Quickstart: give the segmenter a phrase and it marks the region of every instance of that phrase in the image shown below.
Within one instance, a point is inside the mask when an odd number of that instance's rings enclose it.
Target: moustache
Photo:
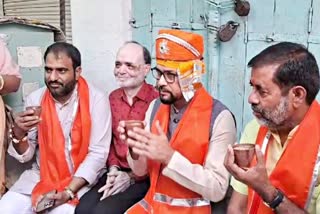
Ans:
[[[262,113],[261,109],[258,109],[260,108],[256,105],[251,105],[251,108],[254,112],[262,114],[260,113]]]
[[[63,86],[63,84],[57,81],[49,81],[48,83],[49,85],[53,84],[57,84]]]
[[[160,87],[157,86],[156,88],[161,92],[165,92],[170,93],[170,91],[165,89],[164,86],[160,86]]]

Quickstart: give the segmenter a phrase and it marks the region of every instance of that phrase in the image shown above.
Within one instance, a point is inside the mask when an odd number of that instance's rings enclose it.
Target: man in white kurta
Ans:
[[[111,116],[108,98],[106,93],[100,91],[88,82],[89,98],[89,110],[91,118],[91,131],[88,151],[84,159],[80,164],[78,168],[73,172],[72,159],[66,158],[67,164],[71,173],[73,178],[80,178],[85,181],[85,185],[82,185],[74,192],[79,199],[97,180],[99,175],[105,164],[109,151],[109,147],[111,139]],[[38,134],[37,125],[28,131],[27,144],[27,149],[22,153],[19,152],[15,143],[11,142],[8,150],[9,154],[14,157],[22,163],[31,160],[36,152],[36,161],[31,169],[24,172],[19,179],[7,193],[3,197],[0,202],[0,208],[3,212],[8,214],[13,213],[33,213],[31,199],[31,194],[35,186],[40,180],[40,155],[38,147]],[[26,100],[25,106],[39,106],[46,90],[48,88],[53,97],[55,109],[62,129],[65,142],[65,156],[61,155],[63,157],[70,157],[70,152],[67,143],[73,122],[73,112],[78,102],[78,100],[82,98],[78,96],[78,83],[75,84],[68,97],[62,102],[56,98],[60,97],[53,93],[57,92],[59,80],[50,80],[50,76],[54,72],[59,72],[59,68],[63,67],[59,60],[68,60],[68,53],[52,50],[56,56],[50,55],[50,51],[45,55],[46,63],[46,81],[47,87],[44,87],[30,94]],[[49,213],[73,213],[75,206],[69,203],[65,203],[53,209],[49,210]],[[54,63],[47,62],[51,57],[58,66],[53,66]],[[61,190],[61,195],[69,195]],[[58,76],[62,74],[54,74]],[[55,91],[51,91],[54,87]],[[63,82],[63,77],[60,81]]]

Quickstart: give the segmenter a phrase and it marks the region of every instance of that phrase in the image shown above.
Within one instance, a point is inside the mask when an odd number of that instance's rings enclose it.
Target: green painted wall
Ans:
[[[47,47],[54,42],[54,35],[52,31],[42,28],[24,25],[12,23],[8,24],[4,24],[0,25],[0,36],[5,42],[14,60],[18,63],[17,48],[20,47],[40,47],[42,55]],[[22,81],[18,92],[5,96],[5,102],[18,111],[22,110],[23,106],[23,88],[25,84],[32,83],[38,83],[39,87],[44,86],[44,75],[43,64],[39,67],[30,67],[32,68],[21,67],[20,71],[22,75]]]

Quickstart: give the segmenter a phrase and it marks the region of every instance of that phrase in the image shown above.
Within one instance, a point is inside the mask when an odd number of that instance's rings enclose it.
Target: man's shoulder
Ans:
[[[156,98],[159,97],[159,93],[154,86],[145,82],[144,81],[143,85],[137,95],[137,96],[146,101],[149,103],[150,102]]]
[[[212,97],[213,101],[213,106],[212,117],[215,118],[221,113],[223,112],[225,114],[231,116],[234,120],[234,116],[230,109],[221,101]]]
[[[93,84],[89,82],[87,82],[90,96],[92,98],[98,98],[107,97],[107,95],[108,93],[103,91],[97,87]]]
[[[155,87],[155,86],[148,83],[145,83],[147,88],[151,91],[149,92],[156,95],[160,93],[158,91]]]
[[[118,96],[122,93],[123,89],[122,88],[118,88],[112,91],[111,92],[109,96],[112,97]]]
[[[27,102],[28,100],[30,104],[33,103],[40,103],[41,99],[43,96],[43,95],[47,88],[48,87],[44,86],[30,93],[26,98]]]
[[[257,141],[256,140],[260,127],[260,125],[256,119],[252,119],[249,123],[246,124],[240,139],[240,143],[249,143],[253,144]]]

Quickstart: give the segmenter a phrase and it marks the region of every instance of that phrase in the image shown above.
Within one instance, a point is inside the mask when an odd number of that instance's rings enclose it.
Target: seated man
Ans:
[[[149,179],[136,180],[126,160],[126,155],[128,151],[128,147],[126,143],[119,138],[119,134],[117,128],[120,120],[144,120],[146,111],[151,101],[158,97],[158,91],[153,87],[145,82],[145,76],[150,72],[151,57],[149,51],[137,42],[127,42],[119,49],[115,63],[114,74],[120,87],[112,92],[109,97],[111,106],[112,118],[112,141],[107,166],[109,171],[99,181],[97,185],[82,197],[79,204],[76,209],[76,214],[85,214],[89,213],[94,214],[106,213],[117,214],[122,214],[131,206],[136,203],[144,197],[149,187]]]
[[[246,171],[240,168],[234,161],[234,151],[230,146],[225,161],[225,165],[234,178],[231,183],[234,189],[228,209],[228,213],[232,214],[247,213],[255,214],[276,213],[310,213],[315,214],[320,212],[319,197],[320,188],[319,183],[320,105],[315,99],[320,87],[319,69],[314,56],[303,45],[287,42],[282,42],[267,48],[249,61],[248,66],[252,68],[250,82],[252,90],[248,100],[251,105],[254,115],[259,123],[252,121],[246,127],[243,138],[246,143],[256,143],[256,159],[251,163],[251,167]]]
[[[128,140],[125,136],[124,121],[119,122],[118,130],[131,148],[128,154],[128,161],[135,174],[139,176],[150,174],[150,187],[144,199],[139,202],[126,211],[126,213],[151,213],[158,214],[171,213],[183,213],[206,214],[211,213],[210,201],[217,202],[224,198],[229,184],[229,174],[223,165],[223,161],[228,146],[236,141],[236,128],[232,114],[221,102],[211,97],[201,84],[200,77],[204,73],[203,52],[203,37],[198,34],[176,30],[161,30],[156,40],[156,50],[157,66],[151,70],[157,81],[157,87],[160,93],[160,99],[151,104],[146,115],[146,121],[151,123],[146,130],[135,127],[133,131],[128,132]]]
[[[42,106],[41,117],[35,115],[35,110],[31,109],[16,114],[14,125],[10,131],[11,141],[8,150],[9,154],[13,156],[21,162],[25,162],[31,159],[36,151],[37,160],[32,169],[25,171],[19,179],[0,201],[1,212],[8,214],[21,214],[33,212],[31,208],[35,209],[42,199],[54,200],[54,206],[49,209],[49,213],[73,213],[78,200],[97,179],[99,172],[104,166],[109,150],[109,143],[111,139],[111,118],[109,102],[105,93],[99,91],[85,80],[81,75],[81,57],[77,48],[68,43],[58,42],[48,47],[44,55],[45,65],[45,80],[46,86],[30,94],[26,100],[25,106]],[[57,191],[47,196],[45,194],[52,191]]]
[[[0,39],[0,198],[5,192],[6,188],[5,183],[6,185],[5,158],[6,148],[5,141],[6,121],[4,104],[2,99],[2,95],[5,95],[12,92],[16,92],[19,88],[21,77],[19,72],[19,68],[13,60],[8,49],[7,48],[5,43]]]

